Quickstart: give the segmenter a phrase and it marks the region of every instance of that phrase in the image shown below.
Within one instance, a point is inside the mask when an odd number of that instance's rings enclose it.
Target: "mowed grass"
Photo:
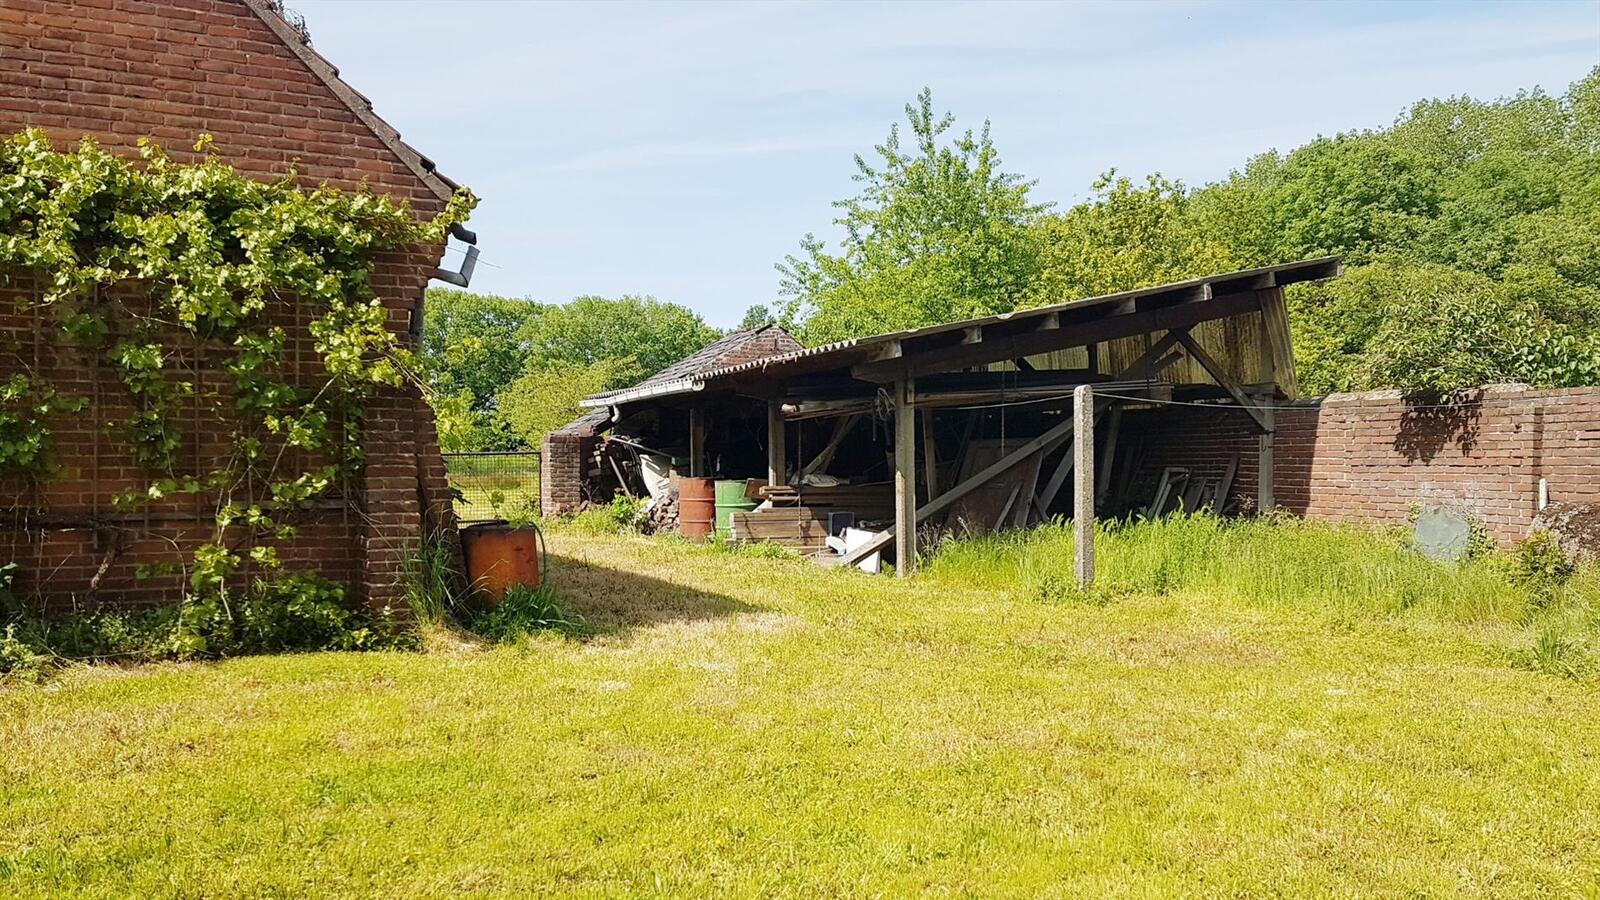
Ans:
[[[1105,591],[1082,598],[1055,577],[1071,568],[1070,542],[1061,531],[950,546],[928,572],[908,582],[639,538],[554,534],[554,580],[590,633],[492,649],[465,647],[425,654],[317,654],[127,669],[92,667],[0,694],[0,895],[790,895],[1401,895],[1593,896],[1600,881],[1600,695],[1592,679],[1551,675],[1523,664],[1546,616],[1591,621],[1592,575],[1579,575],[1552,610],[1539,611],[1493,566],[1456,573],[1414,558],[1383,538],[1328,529],[1258,530],[1177,524],[1178,533],[1102,535]]]

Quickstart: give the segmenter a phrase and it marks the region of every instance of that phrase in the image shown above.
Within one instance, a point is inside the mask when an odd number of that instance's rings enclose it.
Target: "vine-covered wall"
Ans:
[[[169,602],[194,589],[198,550],[215,543],[241,558],[235,569],[311,570],[338,581],[374,607],[399,603],[406,560],[427,529],[449,524],[449,504],[430,411],[409,383],[379,379],[361,390],[359,440],[348,441],[343,421],[326,422],[324,441],[273,460],[280,475],[318,474],[352,448],[356,457],[300,502],[280,505],[278,518],[292,530],[243,543],[233,537],[252,524],[231,513],[219,530],[216,485],[197,491],[189,480],[229,470],[248,482],[232,494],[245,511],[271,487],[220,463],[239,450],[238,334],[141,326],[136,310],[151,302],[172,312],[170,286],[128,279],[92,284],[72,303],[44,302],[59,267],[11,264],[0,271],[0,390],[20,376],[49,389],[47,471],[0,477],[0,561],[17,563],[13,592],[41,603],[46,610]],[[443,211],[452,186],[423,166],[308,47],[294,45],[261,3],[203,0],[167,10],[132,0],[115,0],[103,8],[0,0],[0,137],[38,126],[63,151],[90,134],[117,157],[136,156],[140,137],[168,146],[176,163],[213,157],[259,182],[294,171],[304,190],[323,183],[405,201],[418,227]],[[324,383],[328,356],[308,326],[327,310],[322,300],[275,289],[250,334],[283,332],[270,380],[306,392]],[[416,306],[442,250],[442,235],[374,251],[369,282],[380,323],[403,349]],[[184,386],[153,405],[129,388],[142,346],[162,347],[161,382]],[[68,334],[59,313],[68,307],[91,311],[107,304],[122,311],[88,342]],[[128,429],[146,411],[142,438]],[[250,556],[259,543],[276,559]],[[207,147],[189,149],[202,134],[212,136]],[[154,449],[170,442],[170,460]]]

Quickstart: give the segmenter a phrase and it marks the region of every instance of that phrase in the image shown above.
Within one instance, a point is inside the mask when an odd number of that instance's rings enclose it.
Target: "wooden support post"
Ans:
[[[1268,429],[1258,436],[1258,487],[1257,500],[1258,512],[1265,513],[1275,508],[1274,481],[1274,412],[1270,405],[1263,405],[1260,412]]]
[[[786,454],[786,436],[785,421],[782,411],[782,404],[777,401],[769,401],[768,408],[768,484],[774,486],[785,484],[787,475]]]
[[[1201,345],[1185,332],[1179,335],[1179,341],[1196,361],[1202,366],[1220,386],[1227,390],[1237,403],[1247,411],[1256,421],[1259,428],[1264,432],[1271,432],[1273,428],[1270,411],[1258,407],[1258,402],[1245,394],[1243,388],[1230,378],[1224,369]]]
[[[938,464],[936,442],[934,430],[934,409],[929,409],[921,409],[924,478],[926,495],[929,501],[936,499],[939,492]]]
[[[705,449],[705,415],[702,407],[696,406],[691,408],[689,415],[689,477],[705,477],[706,470]]]
[[[1036,502],[1041,511],[1041,517],[1045,516],[1066,479],[1071,473],[1074,467],[1076,455],[1073,445],[1069,443],[1055,471],[1047,482],[1045,487],[1036,498]]]
[[[914,572],[916,564],[916,547],[917,515],[915,485],[916,475],[914,381],[908,377],[897,382],[894,387],[895,435],[895,499],[895,515],[896,573],[898,577],[908,577]]]
[[[1088,588],[1092,583],[1095,575],[1093,539],[1095,530],[1094,415],[1094,403],[1092,386],[1085,384],[1074,389],[1074,410],[1075,432],[1073,445],[1075,490],[1074,507],[1075,572],[1079,587]]]

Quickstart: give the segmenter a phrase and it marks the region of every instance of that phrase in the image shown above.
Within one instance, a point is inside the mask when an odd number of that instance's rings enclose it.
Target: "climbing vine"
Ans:
[[[215,508],[216,531],[188,565],[191,602],[228,608],[230,579],[248,566],[262,571],[280,568],[272,542],[294,536],[296,515],[358,467],[362,402],[380,387],[402,385],[412,374],[411,356],[386,323],[386,310],[372,290],[375,256],[383,251],[438,241],[476,205],[470,192],[460,191],[437,217],[419,222],[405,204],[367,190],[301,189],[293,171],[273,181],[251,181],[211,153],[206,135],[195,146],[200,162],[175,162],[153,143],[140,141],[138,159],[119,158],[86,138],[72,152],[58,152],[42,132],[30,129],[0,143],[0,273],[30,273],[40,286],[28,301],[64,344],[93,354],[116,373],[133,411],[106,426],[125,441],[144,476],[143,486],[113,499],[121,509],[135,509],[181,494],[202,494]],[[49,471],[51,418],[87,407],[88,398],[64,395],[30,371],[0,382],[0,476],[42,477]],[[321,365],[313,385],[289,379],[285,354],[290,337],[273,312],[297,303]],[[232,452],[220,461],[189,453],[182,412],[208,397]],[[200,372],[226,372],[224,384],[202,397],[193,378]]]

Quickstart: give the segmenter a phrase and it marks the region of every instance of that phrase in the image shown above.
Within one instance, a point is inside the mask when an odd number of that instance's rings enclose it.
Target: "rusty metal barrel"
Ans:
[[[503,598],[507,589],[514,585],[539,586],[542,577],[539,547],[540,536],[537,528],[530,526],[514,526],[507,522],[499,521],[471,525],[461,528],[460,533],[468,578],[472,586],[497,602]]]
[[[681,534],[697,542],[702,542],[711,534],[715,513],[715,499],[713,481],[708,478],[679,478],[679,529]]]

